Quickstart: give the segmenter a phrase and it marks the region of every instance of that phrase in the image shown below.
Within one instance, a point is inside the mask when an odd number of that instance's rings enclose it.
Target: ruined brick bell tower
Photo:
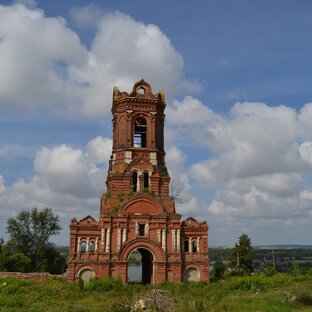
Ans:
[[[185,280],[200,281],[209,281],[208,236],[208,227],[206,222],[198,222],[192,218],[188,218],[181,223],[181,215],[176,213],[174,201],[169,195],[169,187],[170,179],[165,162],[164,139],[164,110],[166,105],[163,91],[153,94],[149,84],[142,80],[134,84],[132,93],[120,92],[116,86],[113,92],[113,103],[112,107],[113,121],[113,145],[107,180],[107,192],[101,197],[100,216],[98,221],[89,216],[79,221],[73,219],[70,226],[70,248],[68,266],[68,279],[75,282],[81,278],[86,281],[92,277],[100,278],[117,277],[121,278],[124,283],[128,283],[128,264],[130,255],[135,251],[141,255],[141,281],[145,284],[157,284],[164,281],[181,281]]]

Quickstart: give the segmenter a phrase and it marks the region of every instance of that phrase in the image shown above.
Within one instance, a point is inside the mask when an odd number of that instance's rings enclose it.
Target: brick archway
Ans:
[[[150,284],[153,282],[154,264],[154,256],[152,252],[148,249],[144,248],[138,248],[134,250],[134,251],[130,253],[129,257],[131,257],[131,255],[135,250],[139,253],[141,257],[140,262],[141,262],[140,266],[141,272],[135,272],[139,275],[136,276],[138,282],[139,280],[143,285]],[[127,273],[128,283],[129,281],[129,272],[130,268],[128,263]]]
[[[126,276],[121,277],[126,284],[128,282],[128,278],[127,274],[128,270],[128,257],[134,250],[138,250],[148,263],[145,263],[145,269],[142,265],[142,283],[155,285],[166,280],[166,259],[165,254],[162,248],[156,242],[151,240],[147,238],[137,238],[124,245],[119,254],[119,261],[125,264],[126,266],[124,270]],[[149,253],[151,257],[149,259]]]

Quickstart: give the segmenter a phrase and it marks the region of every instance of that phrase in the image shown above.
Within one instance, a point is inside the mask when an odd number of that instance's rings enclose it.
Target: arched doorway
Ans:
[[[152,284],[153,268],[154,255],[147,249],[145,248],[136,248],[129,254],[128,259],[128,282],[135,282],[144,284]]]

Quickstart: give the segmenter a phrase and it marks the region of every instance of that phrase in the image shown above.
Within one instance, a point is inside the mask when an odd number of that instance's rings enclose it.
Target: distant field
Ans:
[[[174,311],[196,312],[200,311],[219,312],[223,311],[234,312],[277,312],[300,311],[312,311],[312,275],[298,275],[278,274],[271,277],[257,276],[234,277],[208,284],[196,283],[166,283],[156,288],[163,290],[165,295],[176,302],[177,307]],[[10,279],[0,279],[0,311],[28,311],[32,312],[41,311],[48,312],[55,311],[95,312],[99,311],[118,312],[130,312],[130,306],[141,297],[151,293],[153,286],[131,285],[125,287],[117,280],[94,280],[82,289],[77,285],[70,284],[63,280],[50,280],[45,282],[21,281]],[[151,309],[148,311],[157,311]]]

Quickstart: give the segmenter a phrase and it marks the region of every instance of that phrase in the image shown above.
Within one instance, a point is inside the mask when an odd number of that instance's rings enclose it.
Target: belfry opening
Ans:
[[[87,280],[91,278],[120,278],[125,284],[132,281],[130,277],[130,257],[135,254],[140,263],[139,281],[143,284],[151,284],[155,285],[167,281],[181,281],[188,280],[209,282],[208,230],[207,221],[198,221],[191,217],[181,220],[181,216],[176,210],[175,203],[169,192],[170,178],[166,165],[164,143],[164,130],[166,102],[164,92],[153,93],[151,86],[142,79],[134,84],[131,92],[121,91],[114,86],[112,104],[112,147],[106,183],[103,187],[103,193],[100,197],[100,215],[98,220],[89,215],[80,220],[73,218],[70,225],[70,246],[68,262],[68,280],[77,282],[81,279]]]

